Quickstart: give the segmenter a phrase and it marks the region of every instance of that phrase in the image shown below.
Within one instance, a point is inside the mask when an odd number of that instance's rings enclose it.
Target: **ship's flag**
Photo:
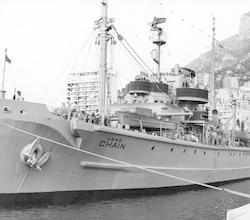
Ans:
[[[7,57],[9,56],[5,55],[5,61],[8,61],[6,62],[11,63],[11,60]]]

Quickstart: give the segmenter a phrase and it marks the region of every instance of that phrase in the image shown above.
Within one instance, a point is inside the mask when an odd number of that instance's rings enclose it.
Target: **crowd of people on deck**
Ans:
[[[76,118],[81,121],[88,123],[99,124],[101,123],[101,116],[99,112],[98,113],[98,108],[95,112],[95,113],[90,114],[84,113],[86,112],[82,110],[82,111],[74,109],[71,112],[70,118]]]
[[[214,129],[211,127],[207,127],[206,130],[204,137],[203,143],[211,145],[231,146],[239,146],[237,147],[245,146],[245,144],[239,141],[234,141],[234,145],[232,135],[224,133],[222,130]],[[73,109],[70,114],[70,118],[76,118],[81,121],[88,123],[99,124],[101,124],[101,116],[97,108],[95,112],[96,113],[88,114],[82,110],[82,111],[74,109]],[[183,130],[177,129],[177,133],[175,135],[171,135],[167,134],[162,136],[173,139],[190,141],[197,142],[202,142],[199,139],[198,135],[195,135],[192,131],[188,134],[184,134]],[[24,99],[21,94],[21,91],[17,91],[17,94],[13,96],[13,99],[19,101],[24,101]],[[153,131],[152,135],[156,136],[158,135],[154,132]],[[147,133],[145,129],[143,129],[142,133]],[[204,89],[203,85],[199,85],[199,87]],[[104,120],[104,124],[106,125],[105,118]],[[137,131],[139,130],[134,130]]]
[[[207,144],[215,145],[230,146],[233,144],[230,141],[230,139],[233,139],[228,137],[231,135],[226,134],[221,130],[211,129],[213,128],[207,128],[206,136],[207,142],[206,140]]]
[[[243,142],[237,141],[233,141],[232,135],[226,133],[222,130],[213,128],[214,127],[206,127],[205,129],[203,141],[199,139],[201,139],[201,135],[195,133],[191,131],[189,133],[185,134],[183,129],[177,129],[177,132],[174,131],[163,134],[163,136],[169,138],[179,140],[183,140],[202,143],[212,145],[229,146],[227,147],[236,146],[245,146]],[[84,111],[81,111],[74,109],[71,112],[70,118],[76,118],[81,121],[88,123],[97,124],[101,125],[101,116],[97,109],[95,112],[96,113],[88,114]],[[152,133],[153,137],[159,135],[155,132]],[[144,129],[140,132],[144,133],[147,133],[145,129]],[[138,129],[133,131],[138,132]],[[105,121],[104,119],[104,124],[106,125]]]
[[[203,142],[201,141],[198,134],[193,134],[195,133],[191,132],[188,134],[184,134],[184,132],[182,131],[177,132],[172,139],[183,140],[197,142],[202,142],[202,143],[212,145],[216,145],[232,147],[233,146],[237,147],[241,147],[246,146],[244,143],[239,140],[233,140],[232,134],[228,133],[226,133],[222,130],[218,129],[214,129],[213,127],[208,127],[207,126],[206,131],[204,134],[204,138]]]

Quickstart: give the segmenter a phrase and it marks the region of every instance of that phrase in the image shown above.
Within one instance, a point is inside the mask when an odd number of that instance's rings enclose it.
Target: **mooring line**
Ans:
[[[168,177],[176,179],[190,183],[201,186],[209,188],[216,190],[227,192],[231,194],[237,195],[242,197],[249,198],[250,200],[250,195],[248,194],[239,192],[224,188],[222,188],[206,184],[183,178],[168,174],[159,172],[154,170],[149,169],[144,167],[135,165],[121,161],[104,156],[97,154],[84,150],[73,147],[66,144],[60,143],[56,141],[51,140],[31,133],[15,127],[9,125],[4,123],[0,122],[0,124],[29,135],[35,137],[40,138],[46,141],[59,145],[78,151],[94,156],[104,159],[108,160],[122,164],[134,167],[135,168],[147,171],[153,173]],[[28,173],[27,173],[24,179],[25,179]]]

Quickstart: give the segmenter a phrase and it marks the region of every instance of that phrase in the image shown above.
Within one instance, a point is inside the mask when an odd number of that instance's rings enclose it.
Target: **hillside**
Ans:
[[[247,81],[250,81],[250,12],[249,12],[241,16],[240,23],[240,28],[238,34],[235,35],[217,43],[215,53],[215,70],[216,88],[220,88],[222,80],[226,76],[233,76],[238,78],[240,85]],[[208,51],[186,66],[193,69],[198,73],[207,73],[211,72],[211,51]]]

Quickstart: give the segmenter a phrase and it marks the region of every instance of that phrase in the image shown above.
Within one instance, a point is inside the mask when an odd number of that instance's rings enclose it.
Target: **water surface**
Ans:
[[[150,195],[132,196],[114,199],[108,198],[100,201],[82,202],[78,202],[77,204],[58,206],[45,206],[43,207],[34,205],[25,207],[4,208],[0,208],[0,220],[31,220],[36,219],[41,220],[45,219],[62,220],[74,219],[75,220],[83,220],[87,219],[96,220],[148,220],[156,219],[161,220],[179,220],[183,219],[188,220],[226,220],[226,211],[234,208],[250,203],[249,199],[244,198],[221,191],[211,189],[196,187],[198,188],[187,190],[173,190],[173,192],[169,191],[160,195]],[[242,181],[219,186],[233,190],[250,194],[250,179]]]

